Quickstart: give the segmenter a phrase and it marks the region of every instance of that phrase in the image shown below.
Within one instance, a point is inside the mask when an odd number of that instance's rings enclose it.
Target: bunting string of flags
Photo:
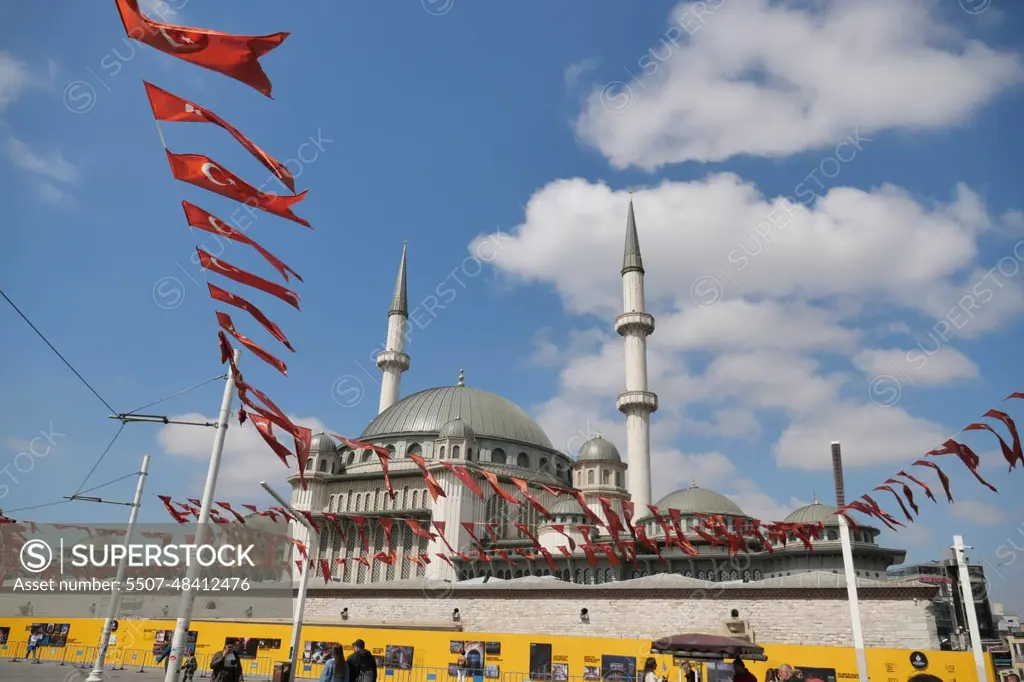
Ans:
[[[636,566],[640,555],[655,556],[661,564],[668,565],[662,549],[676,547],[692,557],[698,553],[686,536],[690,532],[713,546],[727,547],[730,557],[751,550],[748,541],[756,539],[763,550],[773,552],[774,543],[800,542],[809,553],[814,551],[813,540],[822,538],[824,523],[768,522],[754,518],[731,524],[718,514],[696,514],[696,525],[683,529],[681,511],[649,505],[650,518],[662,529],[664,538],[650,538],[643,525],[634,524],[635,510],[631,501],[621,501],[621,518],[608,497],[597,497],[607,520],[584,524],[551,524],[551,528],[566,539],[557,549],[565,558],[575,558],[579,549],[590,566],[596,568],[602,554],[613,567],[629,563]],[[393,566],[400,560],[395,543],[396,530],[405,526],[416,538],[441,541],[448,553],[436,552],[433,556],[457,569],[457,563],[505,561],[512,568],[520,559],[531,565],[543,560],[554,572],[558,568],[550,551],[542,546],[530,525],[522,523],[511,524],[533,544],[529,549],[521,547],[507,548],[495,546],[501,541],[495,522],[464,522],[460,524],[472,540],[472,548],[456,548],[448,541],[446,523],[387,513],[362,514],[298,511],[317,531],[332,527],[346,543],[352,529],[357,533],[360,555],[333,560],[345,572],[358,564],[370,568],[374,561]],[[954,503],[949,477],[933,459],[950,455],[959,459],[982,485],[995,490],[978,472],[981,457],[964,444],[952,438],[908,466],[935,471],[948,501]],[[935,504],[938,500],[925,481],[903,469],[873,490],[891,494],[908,524],[921,512],[910,483]],[[990,424],[983,422],[970,423],[963,431],[987,431],[996,437],[1011,472],[1024,458],[1016,423],[1006,412],[991,409],[982,416],[1003,424],[1010,438],[1006,439]],[[502,500],[512,496],[499,484],[507,479],[524,493],[530,506],[543,507],[522,479],[482,472],[448,462],[436,462],[473,490],[482,500],[486,497],[472,476],[479,472]],[[849,513],[854,510],[875,519],[894,531],[906,524],[888,512],[868,492],[836,511],[857,528]],[[287,431],[276,404],[240,379],[240,392],[245,396],[249,390],[268,406],[266,410],[253,406],[241,412],[269,431],[272,423]],[[179,525],[200,517],[200,501],[191,497],[182,502],[165,495],[157,495],[167,511]],[[305,560],[329,583],[334,572],[326,559],[314,560],[302,541],[288,539],[298,557],[295,568],[301,569]],[[247,517],[228,503],[217,501],[210,518],[215,524],[244,525]],[[282,507],[261,508],[243,503],[244,510],[276,522],[299,521]],[[424,459],[413,454],[429,491],[443,497],[445,492],[433,477]],[[387,450],[360,441],[334,436],[350,447],[374,450],[387,467]],[[384,531],[384,549],[372,550],[367,530],[374,522]],[[20,522],[0,514],[0,524],[24,532],[37,532],[35,523]],[[421,567],[432,562],[431,554],[417,551],[402,554],[401,559]],[[554,496],[568,495],[585,504],[578,491],[540,484],[540,488]],[[20,543],[5,535],[2,554],[20,551]],[[596,541],[596,529],[606,530],[612,541]],[[1024,399],[1024,393],[1013,393],[1004,400]],[[394,499],[389,477],[385,479],[389,495]],[[276,556],[277,547],[266,550],[267,557]],[[579,542],[569,533],[576,532],[584,541]],[[285,462],[290,453],[282,447]]]
[[[272,156],[219,114],[184,97],[143,81],[159,134],[174,179],[312,229],[310,222],[294,213],[292,208],[306,197],[308,190],[296,192],[295,179],[284,163]],[[290,33],[282,32],[261,36],[246,36],[155,21],[142,13],[137,0],[114,0],[128,37],[166,54],[235,79],[271,98],[272,85],[259,59],[282,44]],[[238,413],[239,424],[250,418],[264,442],[287,467],[292,456],[296,460],[302,486],[306,487],[304,472],[311,440],[311,430],[293,423],[267,396],[245,381],[235,365],[232,340],[287,377],[287,364],[237,328],[230,314],[217,309],[218,335],[222,364],[230,363],[241,407]],[[222,129],[268,170],[291,194],[273,194],[256,187],[205,154],[172,152],[165,142],[161,122],[212,124]],[[213,301],[238,308],[291,352],[296,351],[280,327],[253,302],[210,281],[212,273],[276,298],[300,310],[298,292],[238,267],[197,247],[197,254]],[[204,209],[188,201],[181,202],[189,229],[217,234],[231,241],[251,247],[289,284],[292,276],[301,283],[303,277],[254,239]],[[274,427],[294,440],[294,454],[277,439]]]
[[[533,483],[554,497],[566,495],[577,500],[588,524],[550,524],[566,541],[555,548],[566,558],[574,558],[579,549],[590,566],[596,568],[601,554],[615,567],[629,563],[636,567],[639,555],[655,556],[662,565],[668,565],[662,550],[675,546],[691,557],[699,554],[686,535],[693,534],[715,547],[726,547],[730,556],[750,552],[750,541],[756,541],[755,547],[773,554],[775,545],[798,541],[808,553],[814,551],[813,541],[824,536],[824,523],[771,522],[753,518],[731,523],[717,514],[696,514],[696,524],[684,529],[681,511],[649,505],[650,518],[662,529],[663,538],[651,538],[643,525],[634,525],[635,509],[631,501],[621,501],[621,517],[611,498],[598,496],[605,520],[593,513],[578,490]],[[351,563],[368,566],[375,560],[393,565],[398,559],[391,539],[395,524],[405,524],[416,537],[442,542],[449,553],[435,553],[435,557],[455,567],[455,562],[492,562],[498,559],[513,567],[517,561],[546,562],[554,572],[557,568],[551,553],[542,546],[530,525],[521,523],[512,524],[532,545],[531,549],[499,547],[498,522],[460,522],[473,544],[469,552],[454,548],[446,538],[447,524],[384,512],[380,515],[341,513],[315,514],[300,512],[311,524],[328,522],[346,541],[347,533],[342,522],[351,522],[359,537],[360,557],[335,558],[335,563],[344,567]],[[553,516],[529,490],[529,481],[477,470],[448,461],[431,462],[451,473],[481,500],[488,498],[474,476],[479,475],[499,497],[512,506],[529,505],[548,520]],[[934,470],[949,502],[953,502],[949,477],[933,459],[954,454],[981,484],[996,491],[977,471],[981,458],[965,444],[951,439],[908,466]],[[908,524],[921,512],[909,483],[919,487],[928,499],[938,502],[927,483],[904,470],[874,488],[891,494]],[[1005,412],[991,409],[982,416],[1002,423],[1010,436],[1007,440],[990,424],[976,421],[962,431],[988,431],[997,438],[1011,472],[1024,458],[1016,422]],[[836,510],[856,529],[857,525],[849,515],[853,510],[875,519],[894,531],[906,524],[888,512],[868,493]],[[393,501],[395,494],[387,473],[387,450],[378,446],[333,435],[351,449],[368,449],[378,454],[385,469],[385,486]],[[420,455],[411,455],[435,501],[446,494]],[[372,520],[384,528],[387,550],[372,553],[366,527]],[[198,505],[173,502],[168,498],[164,505],[179,523],[198,512]],[[246,509],[275,521],[290,519],[283,509],[273,508],[263,512],[248,504]],[[418,551],[402,557],[419,566],[430,563],[430,556]],[[511,482],[522,494],[526,502],[516,499],[500,483]],[[595,540],[597,528],[610,535],[610,543]],[[219,523],[233,523],[220,513],[213,519]],[[1005,399],[1024,399],[1024,393],[1014,393]],[[328,583],[331,571],[321,572]]]

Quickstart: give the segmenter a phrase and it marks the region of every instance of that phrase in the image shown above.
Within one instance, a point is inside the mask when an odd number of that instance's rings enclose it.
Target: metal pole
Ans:
[[[290,653],[291,679],[295,680],[298,676],[297,664],[301,639],[301,633],[311,560],[307,557],[303,560],[296,604],[294,610]],[[259,483],[271,497],[272,497],[308,530],[310,545],[309,550],[319,546],[319,535],[316,530],[279,495],[265,482]]]
[[[852,630],[860,682],[868,682],[868,671],[857,590],[856,576],[853,559],[850,531],[847,519],[841,515],[836,515],[839,525],[845,576],[847,587]]]
[[[987,679],[987,672],[984,657],[984,652],[981,640],[974,596],[970,581],[963,537],[955,534],[953,548],[956,556],[962,600],[967,619],[972,651],[977,671],[978,681],[982,682]]]
[[[127,566],[127,551],[125,557],[120,561],[113,586],[107,615],[104,623],[94,668],[85,682],[101,682],[103,678],[104,661],[112,630],[112,625],[118,614],[120,595],[120,586],[124,583]],[[150,455],[144,455],[135,494],[132,505],[125,537],[125,544],[126,548],[131,545],[137,520],[150,461]]]
[[[228,427],[235,385],[234,369],[230,367],[227,373],[220,411],[200,509],[195,542],[197,546],[205,543],[206,529],[209,522],[225,439]],[[180,596],[177,619],[166,673],[164,677],[165,682],[177,682],[184,652],[195,599],[195,589],[184,589]],[[202,568],[198,562],[191,562],[186,571],[186,579],[190,584],[198,580]],[[234,365],[238,363],[241,353],[239,349],[234,350]]]

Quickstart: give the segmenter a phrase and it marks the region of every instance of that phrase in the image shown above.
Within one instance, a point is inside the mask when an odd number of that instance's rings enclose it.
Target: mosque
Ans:
[[[793,511],[784,521],[803,523],[824,522],[825,532],[809,553],[795,537],[784,546],[774,541],[771,550],[750,538],[749,552],[730,558],[725,547],[710,545],[694,532],[698,514],[720,515],[734,529],[750,518],[734,500],[695,483],[654,502],[663,515],[677,509],[697,557],[666,546],[663,529],[647,511],[651,502],[650,415],[658,409],[658,399],[647,382],[646,340],[655,330],[655,318],[645,310],[644,270],[633,206],[629,201],[622,271],[624,309],[613,324],[625,345],[625,390],[615,402],[626,421],[627,461],[610,441],[598,436],[582,444],[574,459],[556,449],[542,429],[518,406],[496,394],[465,384],[461,370],[457,385],[428,389],[400,399],[401,376],[410,368],[410,357],[403,352],[408,318],[406,250],[404,246],[389,312],[386,346],[376,359],[382,374],[379,414],[359,436],[362,442],[388,449],[388,472],[396,499],[386,493],[382,465],[373,450],[339,447],[328,434],[315,435],[304,475],[309,486],[303,491],[298,471],[290,476],[293,506],[317,516],[336,514],[344,534],[326,523],[309,557],[328,560],[336,583],[359,585],[421,578],[452,581],[548,576],[579,584],[603,584],[667,572],[714,582],[751,582],[809,572],[843,573],[836,508],[818,501]],[[623,500],[633,501],[637,517],[632,521],[661,546],[664,561],[640,546],[636,564],[612,561],[598,551],[596,568],[579,546],[587,543],[576,527],[590,523],[575,498],[553,495],[540,484],[580,490],[594,516],[606,520],[599,496],[606,499],[621,518]],[[884,579],[889,566],[904,562],[905,551],[878,546],[878,528],[862,525],[852,531],[855,574],[867,579]],[[510,505],[485,484],[482,501],[439,462],[443,461],[495,474],[509,494],[521,500],[520,492],[505,480],[513,477],[527,482],[531,493],[553,516],[549,521],[528,504]],[[452,556],[448,546],[469,554],[476,545],[463,523],[490,524],[491,532],[477,534],[492,560],[441,561],[437,555]],[[422,473],[409,454],[420,455],[447,496],[431,500]],[[382,518],[393,518],[391,544],[398,556],[392,564],[373,560],[373,554],[388,550]],[[553,571],[541,555],[530,561],[534,545],[531,534],[550,552],[558,570]],[[415,535],[404,521],[412,518],[438,535],[435,540]],[[361,547],[352,516],[363,517],[370,550]],[[295,538],[310,545],[305,528],[294,525]],[[575,551],[563,552],[568,537],[574,538]],[[494,550],[503,550],[513,561],[501,560]],[[591,542],[610,541],[593,531]],[[443,537],[431,525],[442,521]],[[364,555],[369,566],[350,560]]]

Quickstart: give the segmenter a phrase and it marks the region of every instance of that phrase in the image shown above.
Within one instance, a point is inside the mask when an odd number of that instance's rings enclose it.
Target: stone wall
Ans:
[[[436,594],[408,591],[362,590],[335,590],[311,591],[306,603],[306,621],[321,623],[340,623],[340,610],[348,608],[348,625],[382,626],[452,625],[452,610],[459,609],[461,627],[468,632],[519,633],[650,639],[690,631],[721,632],[734,608],[759,643],[852,646],[853,640],[845,589],[821,589],[796,590],[722,590],[710,598],[706,594],[692,595],[680,590],[590,590],[569,594],[557,591],[454,590]],[[939,649],[935,620],[929,609],[929,590],[889,590],[862,590],[859,601],[866,647]],[[582,609],[587,608],[589,623],[580,618]]]

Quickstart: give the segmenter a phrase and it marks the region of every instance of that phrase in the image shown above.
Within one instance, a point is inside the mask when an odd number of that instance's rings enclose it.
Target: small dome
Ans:
[[[657,503],[658,509],[665,513],[668,509],[677,509],[684,514],[702,513],[731,515],[732,516],[746,516],[736,503],[727,497],[717,492],[692,485],[691,487],[668,494]]]
[[[838,527],[839,523],[836,513],[837,509],[833,506],[822,504],[816,499],[812,504],[799,508],[787,516],[784,521],[790,523],[799,523],[810,524],[823,522],[825,526]]]
[[[337,452],[337,447],[333,439],[327,434],[322,431],[313,436],[310,448],[310,452],[316,452],[332,454]]]
[[[442,425],[439,431],[439,438],[457,438],[471,440],[475,440],[475,433],[471,427],[466,422],[459,418],[456,418]]]
[[[621,463],[621,457],[615,446],[609,441],[598,435],[582,445],[578,453],[577,461],[610,461]]]
[[[571,515],[584,516],[584,513],[579,504],[575,499],[562,499],[553,505],[549,510],[553,516],[567,516]]]

